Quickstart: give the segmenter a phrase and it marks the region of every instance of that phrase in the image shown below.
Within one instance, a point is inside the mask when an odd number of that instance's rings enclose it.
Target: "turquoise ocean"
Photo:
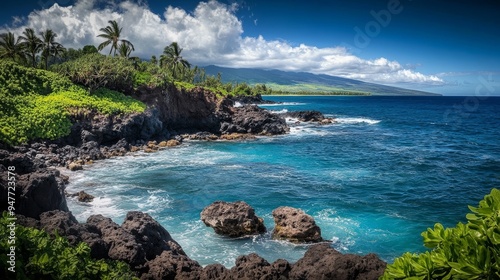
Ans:
[[[500,97],[346,97],[296,96],[270,97],[265,98],[283,103],[263,106],[276,113],[301,110],[317,110],[337,120],[336,124],[327,125],[307,124],[294,125],[294,120],[288,120],[292,126],[290,134],[240,142],[190,142],[152,154],[142,153],[101,161],[71,175],[71,181],[67,188],[69,193],[83,190],[97,197],[92,203],[81,203],[69,198],[69,207],[78,220],[84,222],[91,214],[102,214],[121,224],[127,212],[135,210],[147,212],[162,224],[181,245],[189,256],[203,265],[219,263],[231,268],[237,256],[254,252],[270,261],[282,258],[294,262],[303,256],[308,246],[272,240],[269,233],[249,238],[233,239],[218,236],[200,221],[200,213],[204,207],[217,200],[232,201],[242,200],[254,207],[257,215],[263,217],[269,232],[273,229],[272,210],[280,206],[290,206],[300,208],[314,217],[321,229],[323,238],[331,241],[334,248],[344,253],[365,254],[373,252],[389,262],[406,251],[421,252],[425,250],[420,233],[438,222],[450,227],[464,221],[469,205],[475,205],[494,187],[500,187]]]

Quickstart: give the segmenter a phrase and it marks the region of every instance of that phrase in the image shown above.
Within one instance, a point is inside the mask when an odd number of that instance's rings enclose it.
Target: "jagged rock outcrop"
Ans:
[[[123,139],[130,143],[142,139],[150,139],[159,136],[168,137],[168,131],[165,130],[161,120],[159,111],[153,108],[147,108],[144,112],[121,115],[106,115],[98,114],[92,111],[84,114],[72,117],[73,124],[69,135],[53,142],[62,147],[67,145],[79,147],[89,142],[94,142],[100,145],[112,145]]]
[[[268,100],[264,100],[260,94],[256,94],[258,95],[244,96],[237,96],[230,98],[231,101],[235,103],[238,102],[243,105],[254,104],[276,104],[276,102]]]
[[[216,134],[245,133],[263,135],[274,135],[283,134],[288,131],[288,127],[284,118],[259,107],[251,105],[240,107],[233,107],[234,99],[220,99],[213,93],[205,89],[198,87],[188,90],[184,89],[180,90],[173,86],[164,90],[154,90],[147,94],[139,94],[137,98],[149,105],[157,109],[160,113],[160,118],[169,129],[180,131],[185,131],[191,133],[199,131],[203,131]]]
[[[59,171],[46,169],[41,169],[35,172],[22,175],[17,178],[16,197],[16,213],[32,218],[39,219],[40,214],[47,211],[56,210],[69,211],[66,202],[64,191],[65,186],[63,181],[59,176]],[[2,191],[2,203],[7,202],[7,198],[3,199],[3,196],[7,194],[7,190]],[[8,186],[5,183],[5,189]]]
[[[221,120],[228,118],[228,112],[229,108],[232,104],[229,100],[217,98],[216,94],[202,87],[197,87],[190,89],[179,89],[172,85],[165,89],[150,89],[142,88],[138,90],[137,98],[145,103],[152,108],[158,110],[160,119],[168,129],[180,131],[194,132],[199,131],[206,131],[214,133],[219,133]]]
[[[291,269],[290,265],[287,261],[283,260],[278,260],[271,264],[261,257],[253,253],[248,255],[238,257],[233,268],[231,268],[230,272],[233,279],[266,279],[275,280],[288,279],[288,275]]]
[[[263,219],[255,215],[255,210],[248,204],[242,201],[231,203],[220,201],[216,201],[202,210],[201,215],[201,219],[205,224],[207,226],[212,227],[217,234],[232,237],[239,237],[264,233],[266,230]]]
[[[92,215],[87,220],[87,224],[96,228],[100,234],[102,239],[109,247],[108,255],[111,259],[124,261],[131,265],[131,267],[138,267],[142,265],[146,262],[145,253],[140,244],[135,239],[133,235],[122,228],[110,219],[100,215]]]
[[[76,196],[80,202],[92,202],[95,197],[94,196],[89,194],[84,191],[81,191],[71,196]]]
[[[168,251],[175,255],[185,255],[185,253],[180,245],[170,236],[169,232],[148,214],[136,211],[132,211],[127,213],[125,220],[121,226],[122,229],[132,234],[137,242],[140,244],[145,254],[146,259],[150,260],[161,254],[164,251]]]
[[[270,263],[256,254],[243,255],[237,258],[233,267],[229,269],[219,264],[208,265],[204,268],[197,262],[189,258],[178,244],[170,236],[166,230],[147,214],[139,212],[129,212],[121,227],[108,218],[98,215],[90,216],[86,223],[78,223],[71,213],[56,210],[43,213],[38,220],[18,215],[17,224],[43,229],[50,233],[57,231],[60,235],[68,237],[70,243],[74,245],[81,241],[85,242],[90,245],[92,257],[116,259],[125,261],[136,271],[142,280],[183,279],[203,280],[216,279],[220,280],[251,279],[273,279],[280,280],[291,279],[295,280],[310,279],[378,279],[384,271],[387,264],[373,254],[361,256],[340,253],[327,244],[314,245],[295,264],[291,264],[285,260],[280,259]]]
[[[220,132],[224,134],[237,133],[247,133],[261,135],[275,135],[284,134],[289,131],[289,129],[284,118],[276,114],[274,114],[264,109],[254,105],[245,105],[245,106],[232,109],[231,118],[221,124]]]
[[[368,280],[376,280],[382,275],[386,267],[386,263],[373,254],[369,254],[365,256],[361,256],[349,254],[342,254],[329,246],[329,244],[319,244],[311,247],[299,261],[293,265],[288,278],[292,280],[307,279],[322,279],[353,280],[359,279]]]
[[[313,110],[309,110],[311,111],[295,111],[287,112],[283,114],[286,117],[291,118],[295,118],[303,122],[320,122],[325,119],[324,115],[321,112]]]
[[[313,217],[307,214],[300,209],[289,207],[279,207],[272,212],[275,223],[275,227],[272,234],[274,239],[285,239],[294,243],[309,242],[319,242],[323,240],[321,236],[321,229],[316,224]]]
[[[164,251],[153,260],[146,263],[146,268],[147,272],[143,274],[140,279],[143,280],[151,280],[174,279],[198,280],[203,268],[195,261],[184,255],[173,254],[171,251]]]

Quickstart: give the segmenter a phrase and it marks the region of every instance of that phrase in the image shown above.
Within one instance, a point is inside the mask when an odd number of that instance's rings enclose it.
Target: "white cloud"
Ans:
[[[128,1],[118,3],[112,2],[105,7],[97,6],[97,0],[79,0],[74,6],[62,7],[55,4],[50,8],[31,13],[27,18],[24,25],[19,24],[19,19],[12,27],[0,29],[0,33],[10,30],[20,35],[27,26],[40,32],[48,28],[53,29],[58,35],[58,41],[67,47],[80,48],[87,44],[98,45],[103,39],[96,37],[100,33],[99,29],[108,25],[108,20],[116,20],[123,29],[122,36],[133,43],[136,50],[133,54],[145,58],[161,54],[164,47],[176,40],[184,49],[183,56],[192,63],[200,65],[214,64],[219,66],[277,69],[291,71],[300,71],[338,76],[372,82],[389,84],[412,83],[430,85],[444,84],[442,79],[434,75],[426,75],[404,67],[397,62],[382,58],[371,60],[363,59],[352,54],[344,47],[321,48],[305,45],[293,46],[285,41],[275,40],[267,40],[261,36],[257,37],[244,37],[242,23],[235,14],[238,5],[226,5],[213,0],[199,3],[195,10],[191,13],[177,7],[168,6],[162,15],[155,14],[148,8],[147,4]]]

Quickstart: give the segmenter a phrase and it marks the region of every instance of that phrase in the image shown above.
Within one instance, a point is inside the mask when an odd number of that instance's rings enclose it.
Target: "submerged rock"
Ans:
[[[78,199],[78,201],[83,202],[92,202],[95,197],[83,191],[81,191],[77,193]]]
[[[273,233],[273,238],[278,239],[285,239],[291,242],[299,243],[304,242],[319,242],[323,240],[321,236],[321,229],[316,224],[313,217],[307,214],[300,209],[289,207],[279,207],[272,212],[275,223],[275,227]]]
[[[253,208],[246,203],[242,201],[231,203],[220,201],[216,201],[202,210],[201,215],[201,219],[205,224],[207,226],[212,227],[217,234],[232,237],[239,237],[264,233],[266,229],[262,218],[256,216]]]

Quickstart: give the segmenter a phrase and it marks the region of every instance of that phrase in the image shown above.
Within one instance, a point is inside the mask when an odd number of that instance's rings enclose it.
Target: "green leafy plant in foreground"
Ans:
[[[91,258],[89,246],[85,243],[81,242],[75,246],[71,246],[68,240],[64,237],[58,236],[56,232],[54,239],[47,233],[37,229],[16,225],[15,232],[15,244],[8,244],[8,238],[0,238],[0,260],[2,263],[2,279],[104,279],[112,280],[119,279],[137,279],[126,263],[120,261],[98,260]],[[0,235],[5,237],[10,235],[10,229],[8,226],[12,221],[8,219],[8,216],[6,211],[0,219]],[[8,256],[10,252],[11,246],[15,246],[15,272],[9,271],[7,266]]]
[[[419,254],[406,253],[395,260],[393,264],[388,265],[381,279],[496,279],[500,279],[500,190],[494,189],[480,201],[479,207],[468,206],[472,213],[466,214],[467,224],[460,223],[454,228],[445,228],[437,222],[433,229],[429,228],[422,235],[425,246],[432,249],[432,251]]]

